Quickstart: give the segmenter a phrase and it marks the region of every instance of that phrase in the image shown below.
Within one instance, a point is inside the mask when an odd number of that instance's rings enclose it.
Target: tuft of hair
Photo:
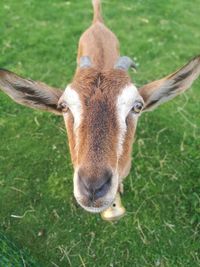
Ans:
[[[93,23],[100,22],[104,23],[103,22],[103,19],[101,13],[101,0],[92,0],[93,7],[94,13],[93,19]]]

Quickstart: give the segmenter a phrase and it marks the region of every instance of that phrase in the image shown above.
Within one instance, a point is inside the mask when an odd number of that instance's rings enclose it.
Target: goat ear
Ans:
[[[62,115],[61,110],[57,106],[59,99],[63,93],[62,91],[51,87],[43,83],[36,81],[28,80],[30,79],[25,79],[11,72],[6,70],[0,69],[0,89],[4,92],[16,102],[23,105],[33,108],[47,111]]]
[[[160,80],[155,81],[145,85],[141,88],[140,88],[139,92],[143,98],[145,103],[144,109],[142,110],[147,111],[152,110],[161,104],[170,100],[182,93],[192,85],[193,81],[197,79],[199,77],[200,73],[200,56],[197,56],[179,70]]]

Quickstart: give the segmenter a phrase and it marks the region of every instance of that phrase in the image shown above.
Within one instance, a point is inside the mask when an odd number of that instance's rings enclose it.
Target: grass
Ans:
[[[72,187],[72,168],[62,118],[49,114],[31,110],[13,103],[8,97],[0,93],[0,228],[20,246],[28,248],[36,259],[46,267],[82,266],[87,267],[126,267],[130,266],[141,267],[195,267],[200,265],[200,118],[200,81],[198,80],[186,94],[150,113],[144,114],[140,120],[133,152],[133,165],[132,170],[125,183],[125,193],[123,201],[128,213],[120,222],[112,224],[102,221],[99,215],[91,215],[78,207],[73,198]],[[76,53],[78,38],[91,22],[92,12],[90,1],[65,1],[1,0],[0,5],[0,66],[36,80],[40,80],[63,89],[72,77],[76,66]],[[105,22],[120,38],[122,54],[134,57],[140,66],[137,74],[131,74],[137,86],[169,74],[187,62],[190,58],[200,53],[199,41],[200,37],[200,9],[199,0],[189,1],[185,0],[179,1],[135,0],[113,1],[105,0],[103,4]]]

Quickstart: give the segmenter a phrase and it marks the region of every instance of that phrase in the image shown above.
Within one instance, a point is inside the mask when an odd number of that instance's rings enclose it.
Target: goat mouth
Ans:
[[[91,213],[100,213],[104,211],[111,206],[114,200],[115,199],[108,201],[101,201],[100,203],[84,201],[83,199],[78,199],[76,198],[77,201],[80,206],[85,210]]]

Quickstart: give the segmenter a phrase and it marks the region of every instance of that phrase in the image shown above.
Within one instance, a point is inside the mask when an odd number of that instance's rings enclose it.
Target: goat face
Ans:
[[[74,194],[79,204],[87,210],[91,212],[99,212],[111,205],[116,195],[121,179],[128,173],[130,166],[130,157],[133,137],[137,123],[138,116],[143,106],[143,100],[136,88],[130,81],[126,73],[121,70],[113,70],[100,73],[92,69],[80,69],[77,73],[72,83],[66,89],[59,102],[60,106],[65,108],[64,114],[64,118],[67,130],[72,160],[74,167]]]

